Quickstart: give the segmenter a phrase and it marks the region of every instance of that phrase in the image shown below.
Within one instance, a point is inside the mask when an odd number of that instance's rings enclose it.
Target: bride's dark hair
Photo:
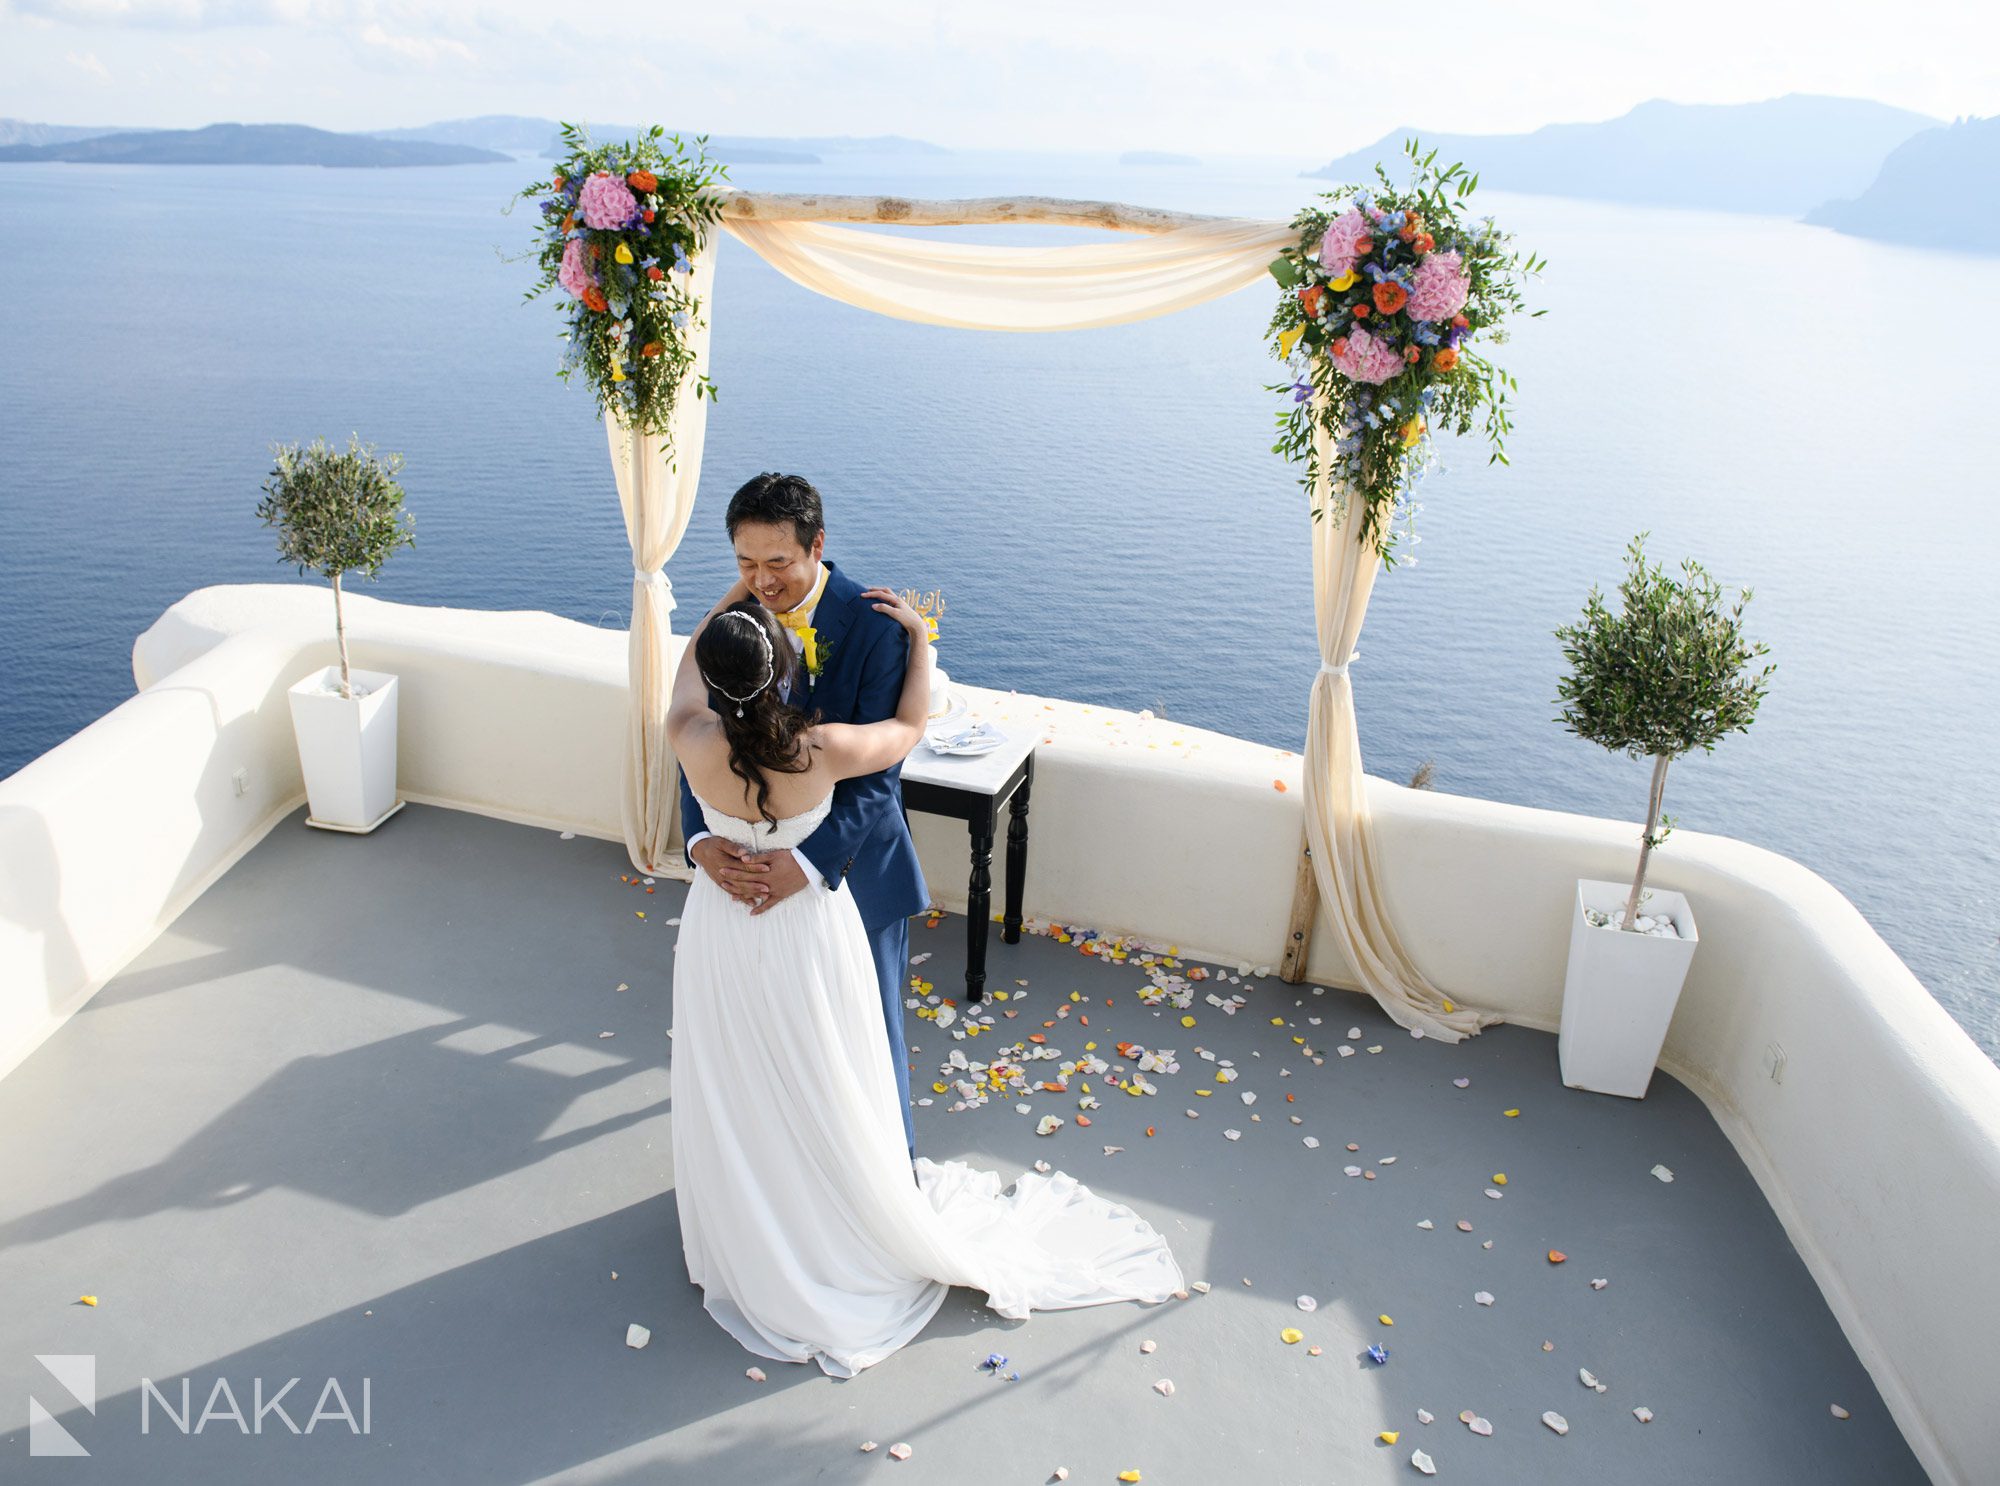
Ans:
[[[781,700],[781,688],[799,674],[799,660],[783,628],[762,604],[748,599],[713,617],[694,644],[694,659],[709,694],[709,704],[720,719],[728,748],[730,770],[755,791],[758,811],[767,822],[777,823],[769,810],[769,772],[804,773],[810,765],[810,749],[801,746],[806,732],[819,718]]]

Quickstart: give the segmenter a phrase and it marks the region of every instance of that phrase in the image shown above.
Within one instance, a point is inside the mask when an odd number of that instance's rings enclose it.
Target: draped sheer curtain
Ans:
[[[674,843],[678,833],[679,773],[666,741],[666,719],[674,672],[670,618],[676,602],[664,568],[687,530],[695,500],[705,437],[707,401],[695,395],[698,376],[707,369],[716,243],[710,238],[693,258],[690,287],[702,310],[690,328],[689,345],[695,356],[678,390],[671,425],[671,460],[666,439],[636,431],[611,413],[605,418],[611,461],[633,562],[632,610],[628,636],[628,724],[623,766],[622,818],[628,856],[643,875],[685,874],[685,863]]]
[[[1313,485],[1312,560],[1316,630],[1321,663],[1311,687],[1304,778],[1307,840],[1317,888],[1338,945],[1366,989],[1400,1026],[1452,1043],[1502,1019],[1498,1014],[1466,1007],[1435,987],[1407,955],[1381,895],[1377,850],[1367,803],[1349,663],[1359,654],[1354,646],[1363,625],[1381,555],[1377,541],[1362,534],[1358,498],[1351,498],[1338,513],[1326,471],[1331,467],[1331,440],[1316,422],[1314,440],[1319,475]]]
[[[919,239],[812,222],[724,216],[721,227],[801,286],[865,310],[926,324],[999,331],[1058,331],[1123,324],[1191,307],[1255,283],[1296,234],[1288,224],[1220,218],[1112,241],[1018,248]],[[1406,953],[1382,899],[1346,662],[1362,627],[1380,552],[1334,516],[1324,481],[1312,494],[1327,515],[1312,523],[1315,605],[1322,664],[1311,691],[1304,794],[1314,877],[1336,945],[1371,994],[1400,1025],[1452,1042],[1502,1018],[1455,1003],[1427,980]],[[634,438],[612,429],[612,449],[636,563],[631,654],[633,701],[626,790],[626,829],[634,863],[651,872],[664,862],[679,786],[664,747],[664,714],[671,681],[667,617],[673,602],[663,575],[651,576],[678,544],[693,505],[707,407],[688,393],[676,405],[677,470],[665,471]],[[712,319],[713,239],[697,258],[695,289]],[[699,331],[698,364],[706,366],[707,332]]]

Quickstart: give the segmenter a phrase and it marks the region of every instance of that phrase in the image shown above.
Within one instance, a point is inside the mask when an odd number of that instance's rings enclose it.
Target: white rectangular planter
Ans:
[[[1651,887],[1642,890],[1641,916],[1671,919],[1680,939],[1591,926],[1584,915],[1586,906],[1609,915],[1623,908],[1631,883],[1578,879],[1559,1035],[1559,1059],[1562,1082],[1571,1087],[1641,1099],[1646,1093],[1698,941],[1690,905],[1683,894]]]
[[[397,676],[350,667],[349,676],[357,694],[349,699],[339,694],[339,668],[336,663],[308,676],[289,688],[289,701],[309,803],[308,825],[366,834],[402,807],[397,794]]]

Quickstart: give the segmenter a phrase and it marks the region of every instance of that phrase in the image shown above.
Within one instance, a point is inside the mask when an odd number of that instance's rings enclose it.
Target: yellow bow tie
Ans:
[[[811,612],[802,607],[791,611],[775,613],[776,620],[787,630],[798,632],[810,627]]]

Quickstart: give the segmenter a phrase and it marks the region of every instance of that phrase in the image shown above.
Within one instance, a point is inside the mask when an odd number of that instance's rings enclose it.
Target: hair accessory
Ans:
[[[775,676],[775,664],[770,640],[762,625],[746,613],[731,608],[716,616],[717,619],[735,617],[743,620],[751,626],[764,650],[767,672],[766,676],[760,684],[741,697],[735,696],[717,686],[704,674],[704,682],[727,699],[737,703],[736,714],[739,718],[744,717],[743,704],[755,698],[770,685]]]

